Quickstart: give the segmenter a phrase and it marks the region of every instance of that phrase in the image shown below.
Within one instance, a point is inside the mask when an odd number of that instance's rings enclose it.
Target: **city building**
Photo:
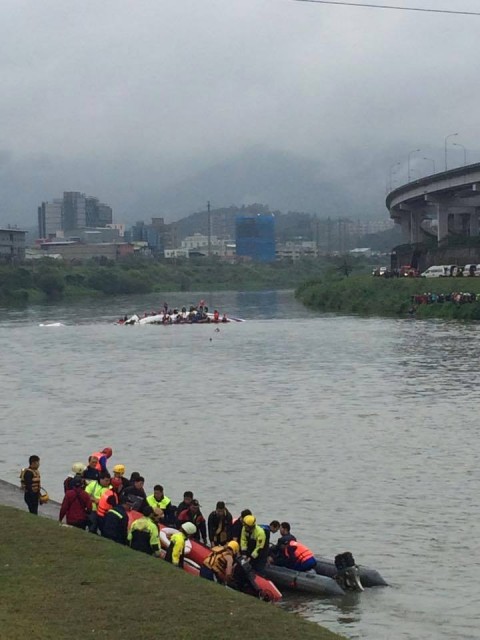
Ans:
[[[55,199],[51,202],[43,202],[38,208],[38,230],[40,238],[53,238],[61,231],[69,233],[78,229],[91,228],[103,228],[112,223],[113,212],[110,206],[100,202],[97,198],[89,196],[79,192],[64,192],[63,198]]]
[[[139,221],[127,231],[125,231],[125,240],[131,242],[146,242],[152,254],[163,255],[165,250],[174,248],[174,225],[166,224],[163,217],[153,217],[150,224],[147,224],[143,221]]]
[[[23,261],[25,258],[25,244],[26,232],[15,228],[0,228],[0,260],[6,262]]]
[[[236,216],[236,255],[240,258],[247,258],[257,262],[271,262],[275,261],[275,219],[273,215],[257,214],[258,215]]]
[[[57,232],[58,231],[63,229],[63,220],[62,211],[63,199],[56,199],[52,202],[43,202],[38,208],[38,228],[39,238],[48,238],[55,237]]]

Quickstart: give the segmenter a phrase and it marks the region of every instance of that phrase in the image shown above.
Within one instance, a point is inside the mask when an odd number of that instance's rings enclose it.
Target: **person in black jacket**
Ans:
[[[233,523],[231,529],[231,536],[234,541],[240,542],[241,533],[243,525],[243,518],[248,515],[252,515],[251,509],[244,509],[241,513],[239,518],[236,519]]]
[[[208,534],[211,546],[224,545],[231,539],[232,516],[226,507],[224,501],[218,501],[216,505],[216,509],[209,514],[208,519]]]
[[[146,493],[144,489],[144,479],[141,475],[133,478],[133,483],[126,487],[122,493],[122,495],[126,500],[132,504],[134,509],[138,511],[143,511],[143,508],[147,505],[146,498]]]
[[[120,544],[126,545],[127,543],[128,526],[129,522],[128,513],[131,508],[131,504],[126,502],[124,497],[122,497],[120,503],[109,510],[104,517],[102,536],[112,540]]]

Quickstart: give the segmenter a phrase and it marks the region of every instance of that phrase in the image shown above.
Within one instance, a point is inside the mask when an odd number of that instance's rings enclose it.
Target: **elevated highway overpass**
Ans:
[[[411,243],[417,243],[429,236],[436,235],[439,244],[449,236],[478,236],[480,232],[480,162],[425,177],[405,184],[391,191],[386,198],[386,205],[394,222],[401,225],[405,240]]]

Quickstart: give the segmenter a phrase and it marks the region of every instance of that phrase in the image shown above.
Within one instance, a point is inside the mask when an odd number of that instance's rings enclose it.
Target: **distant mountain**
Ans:
[[[122,156],[113,161],[106,157],[64,157],[42,154],[19,156],[7,150],[0,150],[0,183],[3,191],[0,200],[0,225],[13,224],[29,227],[36,224],[37,208],[40,202],[62,196],[63,191],[76,190],[98,197],[113,207],[115,221],[129,224],[142,219],[146,221],[153,216],[163,216],[168,223],[206,208],[207,201],[211,202],[212,209],[239,207],[253,203],[263,203],[272,211],[300,211],[326,218],[370,218],[388,215],[384,205],[382,159],[362,149],[346,150],[340,166],[334,165],[325,152],[321,160],[302,157],[286,151],[267,149],[258,146],[213,164],[205,157],[195,163],[192,157],[170,162],[162,156],[154,162],[149,158]]]
[[[331,217],[360,216],[358,200],[345,187],[345,182],[340,178],[333,180],[334,171],[328,164],[284,152],[264,149],[256,147],[230,159],[207,168],[161,191],[157,195],[145,192],[134,208],[140,211],[152,210],[152,201],[156,201],[154,210],[164,213],[167,222],[187,215],[193,211],[203,210],[208,199],[214,208],[246,205],[257,202],[266,204],[271,210],[294,211],[303,211],[317,214],[321,217]],[[376,211],[382,211],[382,202]],[[365,212],[372,215],[371,209]]]

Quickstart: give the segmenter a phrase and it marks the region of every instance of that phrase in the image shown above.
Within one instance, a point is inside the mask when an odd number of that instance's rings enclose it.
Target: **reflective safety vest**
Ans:
[[[284,548],[284,553],[287,558],[291,559],[293,554],[296,563],[302,563],[308,560],[314,556],[313,552],[303,544],[298,542],[294,540],[290,540]],[[293,548],[293,553],[291,551]]]
[[[32,474],[31,489],[32,493],[39,493],[40,491],[41,481],[40,474],[38,470],[34,470],[29,467],[21,470],[20,476],[21,488],[26,492],[27,488],[24,477],[27,471]]]
[[[153,508],[161,508],[164,512],[166,508],[171,504],[171,499],[166,496],[165,495],[161,501],[157,501],[154,496],[154,494],[150,494],[146,499],[148,504]]]
[[[128,533],[127,539],[131,547],[135,549],[152,553],[159,550],[160,545],[159,538],[159,533],[158,526],[149,518],[144,516],[133,522]]]
[[[249,552],[252,558],[257,559],[260,553],[266,546],[267,539],[265,530],[258,525],[256,525],[251,531],[247,531],[245,526],[242,527],[240,539],[240,547],[242,552]],[[254,547],[252,551],[249,550]]]
[[[87,486],[85,490],[92,498],[92,511],[97,511],[97,501],[99,501],[104,492],[108,491],[112,487],[105,487],[101,485],[98,481],[91,481]]]
[[[108,511],[113,507],[108,500],[112,496],[114,496],[117,505],[119,501],[118,495],[113,489],[109,489],[109,490],[102,493],[97,506],[97,513],[99,517],[104,517]]]
[[[166,553],[165,560],[172,563],[173,565],[183,567],[183,561],[184,557],[185,545],[187,538],[183,532],[179,532],[172,535],[170,539],[170,544],[168,548]]]

